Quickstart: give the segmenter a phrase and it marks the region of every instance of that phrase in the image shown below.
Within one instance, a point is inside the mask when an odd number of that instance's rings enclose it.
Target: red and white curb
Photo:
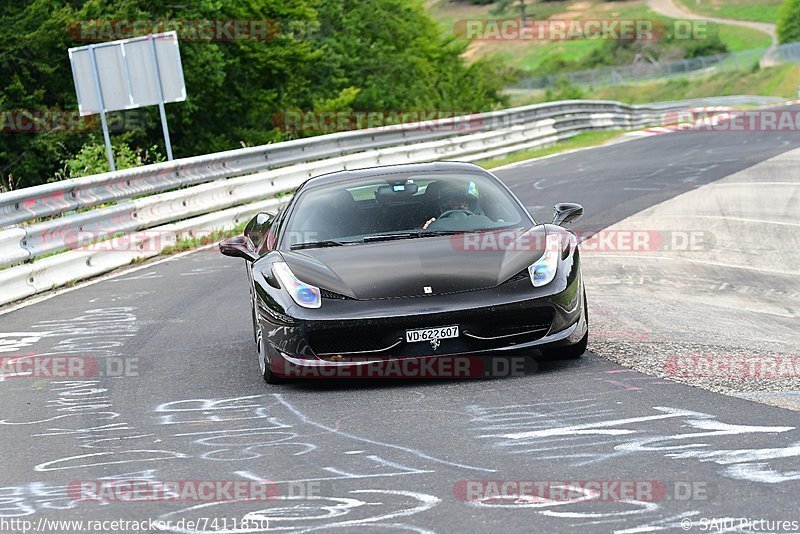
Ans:
[[[721,124],[731,119],[736,111],[744,111],[728,106],[708,106],[691,108],[668,114],[665,122],[668,122],[670,117],[674,117],[676,122],[628,133],[622,136],[627,139],[634,138],[641,138],[681,131],[690,131],[697,130],[701,131],[705,128]],[[761,110],[796,105],[800,104],[800,99],[796,99],[777,103],[762,105],[755,108]],[[699,114],[703,117],[692,121],[680,121],[681,115],[692,118]]]

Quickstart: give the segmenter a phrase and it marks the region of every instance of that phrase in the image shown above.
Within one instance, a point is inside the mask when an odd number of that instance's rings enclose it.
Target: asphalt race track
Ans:
[[[188,531],[185,520],[198,520],[195,531],[254,532],[252,525],[242,530],[240,521],[268,518],[269,530],[297,531],[334,530],[376,532],[515,532],[579,530],[585,532],[707,531],[741,525],[739,518],[798,521],[797,498],[800,482],[800,419],[796,413],[637,373],[591,353],[576,361],[545,361],[522,376],[460,381],[312,381],[267,387],[257,374],[244,265],[209,249],[158,263],[71,291],[0,316],[0,357],[81,355],[98,362],[100,379],[71,381],[8,377],[0,383],[0,450],[26,462],[5,463],[0,479],[0,520],[173,520],[167,531]],[[696,132],[659,135],[515,166],[497,172],[541,221],[549,218],[552,205],[560,200],[583,203],[587,214],[576,229],[600,230],[642,210],[800,146],[797,134]],[[157,484],[164,481],[275,481],[281,496],[267,501],[84,501],[74,488],[84,481],[135,479]],[[489,481],[559,482],[573,498],[482,500],[474,495],[491,494]],[[587,481],[610,486],[599,498],[587,488]],[[618,488],[633,485],[640,489],[632,499]],[[591,321],[593,296],[588,294]]]

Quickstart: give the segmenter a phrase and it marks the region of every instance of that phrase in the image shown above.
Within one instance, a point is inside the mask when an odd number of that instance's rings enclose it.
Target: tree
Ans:
[[[779,12],[777,20],[777,32],[779,40],[782,44],[785,43],[800,41],[800,0],[784,0]]]
[[[467,66],[461,55],[468,45],[451,36],[443,36],[435,22],[426,13],[421,2],[416,0],[373,0],[366,2],[355,0],[321,0],[319,11],[322,53],[312,68],[315,93],[326,98],[334,98],[343,88],[354,87],[360,89],[351,106],[356,111],[398,111],[402,110],[477,111],[486,110],[504,101],[500,91],[507,82],[499,67],[487,61],[480,61]]]
[[[460,57],[466,46],[443,34],[425,11],[421,0],[224,0],[196,0],[188,3],[157,0],[6,0],[0,4],[0,24],[15,31],[0,32],[0,110],[39,110],[78,111],[67,49],[88,43],[77,39],[69,29],[82,21],[196,21],[200,20],[271,21],[275,30],[266,39],[216,40],[193,40],[178,30],[188,100],[166,106],[175,158],[279,141],[288,136],[273,125],[274,114],[291,109],[327,109],[338,106],[355,110],[449,110],[480,111],[495,108],[505,101],[500,92],[505,82],[500,68],[486,61],[469,65]],[[0,134],[0,184],[12,182],[21,187],[44,183],[74,158],[100,127],[90,131],[56,131],[21,133],[5,127]],[[109,117],[137,114],[137,125],[111,137],[125,143],[134,153],[155,146],[163,154],[163,141],[156,107],[113,113]],[[113,35],[94,42],[119,38]]]

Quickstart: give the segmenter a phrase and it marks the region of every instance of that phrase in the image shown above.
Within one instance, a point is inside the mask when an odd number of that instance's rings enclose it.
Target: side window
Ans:
[[[264,253],[273,250],[277,247],[278,236],[280,235],[280,229],[284,220],[286,211],[288,204],[284,204],[279,210],[274,218],[264,243]]]

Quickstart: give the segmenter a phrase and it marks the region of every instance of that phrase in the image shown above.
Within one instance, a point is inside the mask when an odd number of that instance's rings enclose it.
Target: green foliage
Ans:
[[[647,41],[624,40],[616,39],[603,41],[601,46],[594,48],[591,52],[576,60],[570,60],[559,54],[554,54],[541,63],[537,69],[537,75],[545,75],[578,70],[585,70],[607,66],[624,65],[643,61],[650,62],[663,59],[668,61],[672,59],[691,58],[722,54],[729,51],[717,32],[711,31],[704,39],[680,39],[669,33],[665,33],[659,40]]]
[[[747,20],[771,23],[775,23],[777,19],[782,0],[679,0],[683,5],[693,12],[717,18]]]
[[[785,0],[779,11],[777,22],[777,32],[780,43],[786,43],[800,41],[800,0]]]
[[[346,87],[339,92],[335,97],[328,99],[321,100],[319,99],[314,99],[314,110],[318,112],[335,111],[351,111],[353,103],[361,90],[355,87]]]
[[[62,169],[58,171],[47,181],[53,181],[108,172],[109,168],[105,145],[103,141],[94,140],[89,143],[84,144],[76,154],[65,161]],[[111,144],[116,168],[120,170],[148,164],[160,162],[165,160],[164,156],[159,153],[157,147],[153,146],[148,149],[132,148],[122,140]]]
[[[585,92],[580,87],[572,85],[566,77],[561,77],[555,83],[554,87],[547,89],[545,93],[545,101],[568,100],[574,100],[586,98]]]
[[[787,64],[763,69],[732,70],[720,72],[706,76],[694,76],[690,78],[675,78],[638,84],[602,87],[593,90],[593,97],[601,99],[619,100],[629,103],[642,103],[702,97],[745,94],[754,95],[777,96],[787,98],[797,98],[797,88],[800,84],[800,67],[792,64]]]
[[[237,225],[233,228],[228,230],[215,229],[210,232],[204,232],[199,235],[179,237],[173,245],[167,246],[160,251],[159,255],[163,256],[176,254],[208,245],[219,242],[223,239],[241,234],[247,223],[245,222]]]
[[[729,49],[721,39],[718,33],[711,33],[704,39],[697,39],[689,40],[683,43],[684,52],[684,57],[689,58],[695,58],[727,53]]]
[[[323,55],[315,64],[312,77],[313,85],[322,98],[334,98],[343,88],[356,87],[361,89],[351,105],[354,111],[446,110],[473,111],[484,110],[503,102],[500,92],[506,81],[498,67],[486,61],[479,61],[467,67],[461,57],[467,45],[451,36],[442,36],[438,27],[425,11],[420,0],[373,0],[366,2],[347,0],[320,0],[319,17]]]
[[[497,108],[506,101],[500,92],[509,79],[502,68],[486,60],[469,65],[460,57],[467,44],[443,36],[426,13],[421,0],[224,0],[196,0],[192,2],[167,2],[161,0],[7,0],[0,5],[0,22],[14,31],[0,32],[0,110],[77,110],[67,48],[83,45],[69,29],[81,21],[101,20],[180,21],[220,20],[273,21],[281,30],[268,39],[221,41],[179,39],[188,100],[166,106],[175,157],[183,157],[282,140],[286,137],[273,123],[274,116],[285,110],[345,110],[362,111],[445,110],[481,111]],[[87,169],[106,168],[87,163],[98,148],[87,148],[90,133],[79,131],[54,131],[34,133],[0,133],[0,185],[30,186]],[[156,107],[139,110],[144,118],[123,134],[112,132],[112,138],[120,148],[119,139],[134,154],[144,146],[149,153],[163,142]]]

